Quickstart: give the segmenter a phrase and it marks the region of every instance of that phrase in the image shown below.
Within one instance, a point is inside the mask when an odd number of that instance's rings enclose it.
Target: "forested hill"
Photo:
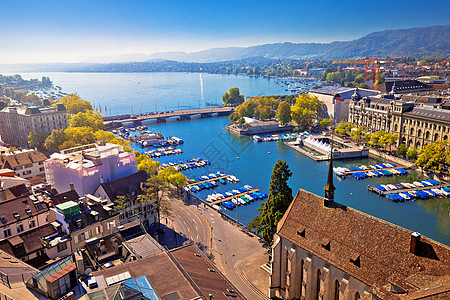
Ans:
[[[317,43],[284,43],[268,44],[246,47],[215,48],[203,51],[188,53],[180,52],[156,53],[149,56],[149,58],[156,59],[156,58],[163,59],[186,62],[211,62],[235,60],[251,57],[262,57],[276,59],[309,59],[313,58],[324,59],[341,59],[358,57],[377,56],[388,56],[392,57],[399,56],[421,57],[446,56],[450,55],[450,25],[437,26],[397,30],[388,30],[369,34],[356,40],[343,42],[334,42],[325,44]]]

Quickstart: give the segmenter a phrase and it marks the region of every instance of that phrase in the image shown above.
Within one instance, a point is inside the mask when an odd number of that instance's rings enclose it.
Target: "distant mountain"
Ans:
[[[252,57],[262,57],[274,59],[309,59],[313,58],[322,59],[341,59],[358,57],[377,56],[411,56],[415,57],[434,56],[446,56],[450,55],[450,25],[442,25],[437,26],[397,30],[388,30],[369,34],[361,38],[351,41],[324,43],[282,43],[268,44],[246,47],[215,48],[202,51],[189,53],[181,52],[155,53],[148,56],[152,59],[163,59],[186,62],[211,62],[235,60]]]

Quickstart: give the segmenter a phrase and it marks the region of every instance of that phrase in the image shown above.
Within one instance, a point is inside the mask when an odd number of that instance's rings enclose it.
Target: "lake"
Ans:
[[[98,73],[26,73],[22,75],[25,79],[49,76],[55,85],[61,86],[64,92],[76,92],[83,98],[116,114],[133,113],[203,107],[206,102],[220,102],[222,94],[230,88],[237,86],[245,96],[280,94],[286,94],[285,89],[275,84],[272,80],[231,75],[218,75],[191,73],[116,73],[112,74]],[[213,172],[220,171],[234,175],[240,179],[240,183],[228,184],[213,190],[200,192],[195,195],[205,199],[209,193],[222,192],[248,184],[268,194],[272,167],[278,158],[286,161],[294,174],[289,182],[294,194],[301,188],[320,195],[324,194],[328,168],[328,162],[315,162],[280,142],[258,143],[254,142],[251,137],[238,136],[225,132],[225,125],[229,122],[227,117],[221,117],[178,122],[174,121],[163,124],[143,123],[149,126],[149,130],[161,131],[165,136],[176,136],[183,139],[186,144],[179,146],[185,153],[154,160],[176,162],[199,156],[210,160],[212,164],[207,168],[201,168],[183,172],[190,179]],[[343,180],[335,177],[335,200],[351,207],[422,234],[445,244],[450,245],[450,199],[446,198],[400,202],[396,203],[367,191],[367,185],[389,183],[410,182],[423,179],[422,175],[411,171],[406,177],[388,177],[359,180],[348,178]],[[239,221],[245,224],[255,216],[260,202],[254,202],[239,209]],[[352,166],[374,164],[381,161],[370,159],[336,161],[335,166]],[[236,210],[225,212],[235,218]],[[135,146],[140,152],[145,151]]]

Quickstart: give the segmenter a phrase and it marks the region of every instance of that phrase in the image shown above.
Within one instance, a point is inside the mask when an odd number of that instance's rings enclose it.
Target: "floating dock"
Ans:
[[[213,178],[207,179],[208,180],[199,181],[189,184],[187,184],[187,187],[195,186],[196,185],[207,182],[214,181],[221,179],[224,179],[229,177],[231,175],[223,175],[225,176],[221,176]]]
[[[216,205],[222,203],[222,202],[230,200],[236,198],[249,194],[261,191],[258,189],[252,189],[252,190],[245,192],[237,194],[236,194],[232,196],[217,200],[208,204],[211,206]]]
[[[390,168],[373,169],[351,171],[344,171],[344,175],[350,175],[354,173],[359,173],[357,172],[366,173],[376,171],[386,170],[399,169],[399,168],[407,170],[412,169],[411,167],[388,167]],[[395,175],[394,173],[393,175]]]
[[[377,188],[373,186],[369,186],[368,189],[370,191],[378,194],[382,196],[384,196],[388,194],[397,193],[397,194],[400,193],[412,191],[426,190],[443,188],[446,187],[450,187],[450,183],[446,183],[448,184],[442,184],[430,186],[418,187],[413,188],[397,189],[385,191],[380,190]]]

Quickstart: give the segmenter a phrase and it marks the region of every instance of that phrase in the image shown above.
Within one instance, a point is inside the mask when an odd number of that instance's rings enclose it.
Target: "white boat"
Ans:
[[[242,205],[246,205],[248,203],[246,201],[240,198],[238,198],[239,203]]]
[[[399,194],[402,198],[406,200],[410,200],[411,199],[409,195],[408,197],[408,195],[403,193],[399,193]]]
[[[254,141],[259,142],[261,141],[261,137],[257,135],[254,135],[253,138]]]
[[[421,183],[417,181],[414,181],[413,184],[417,187],[423,187],[425,186]]]
[[[244,196],[251,201],[255,200],[254,199],[254,198],[247,194],[247,195]]]
[[[233,194],[229,192],[225,192],[225,194],[229,197],[233,196]]]
[[[389,184],[386,186],[390,187],[391,190],[395,190],[398,188],[396,186],[392,184]]]
[[[388,191],[392,190],[391,189],[388,185],[379,185],[384,188]]]
[[[222,211],[222,208],[220,206],[216,205],[212,205],[212,208],[218,211]]]
[[[249,185],[248,185],[243,186],[249,190],[252,190],[253,188]]]
[[[231,200],[234,204],[239,205],[239,203],[237,199],[235,198],[231,199]]]

